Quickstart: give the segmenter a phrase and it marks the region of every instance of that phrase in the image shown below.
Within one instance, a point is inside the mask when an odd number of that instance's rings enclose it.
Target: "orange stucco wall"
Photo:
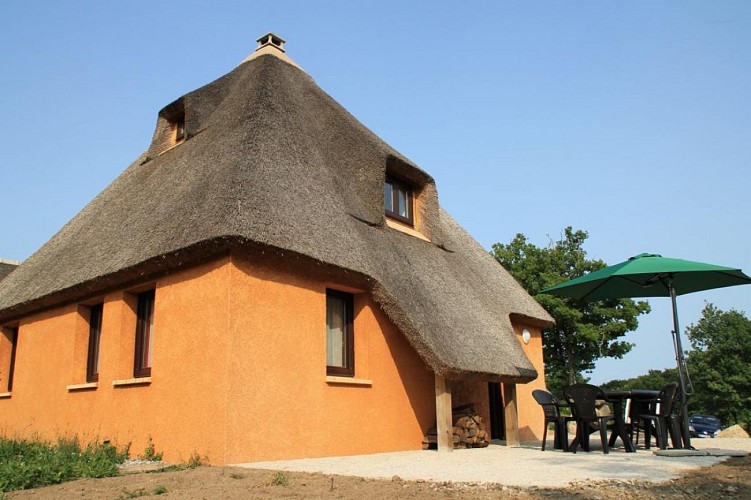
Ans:
[[[519,341],[525,353],[534,366],[538,373],[538,378],[526,384],[517,386],[517,405],[519,428],[519,438],[521,442],[536,441],[541,440],[544,429],[544,415],[541,408],[532,397],[532,391],[536,389],[546,389],[543,359],[542,329],[526,324],[519,324],[515,323],[513,327]],[[525,344],[522,338],[522,333],[525,328],[530,332],[529,344]]]
[[[256,265],[248,261],[238,261],[231,285],[232,297],[230,328],[232,335],[229,363],[231,370],[229,391],[232,397],[227,406],[228,429],[226,454],[229,461],[356,454],[419,448],[425,429],[434,424],[435,406],[432,373],[366,293],[355,294],[355,379],[373,381],[371,386],[326,383],[325,323],[326,287],[346,290],[347,283],[325,283],[307,278],[300,273],[286,273]]]
[[[12,397],[0,399],[0,433],[7,435],[39,435],[46,438],[75,434],[84,439],[108,439],[120,445],[131,443],[131,454],[142,453],[150,436],[168,461],[183,461],[196,452],[213,464],[420,449],[425,430],[435,425],[434,375],[367,293],[353,290],[350,283],[310,276],[306,271],[238,256],[228,256],[163,278],[135,289],[114,291],[84,304],[74,304],[30,316],[20,321]],[[355,384],[336,382],[326,376],[325,329],[326,288],[334,288],[355,293]],[[121,382],[133,377],[136,292],[155,286],[153,369],[150,380],[134,385]],[[88,338],[88,305],[104,302],[98,385],[80,387],[85,381]],[[542,432],[542,423],[529,386],[519,386],[519,414],[523,437],[533,439]],[[461,382],[461,394],[474,399],[477,409],[488,419],[487,382]],[[542,351],[539,330],[528,327],[534,337],[524,348],[542,374]],[[545,386],[542,377],[532,386]]]
[[[157,449],[164,449],[166,459],[185,460],[195,451],[204,454],[211,453],[221,464],[224,439],[224,417],[216,408],[225,392],[221,389],[227,375],[214,367],[216,361],[224,358],[226,336],[220,334],[226,329],[228,297],[225,286],[232,270],[227,259],[184,272],[156,284],[154,368],[150,384],[113,386],[113,380],[132,379],[135,335],[135,295],[121,291],[110,293],[93,302],[104,301],[98,387],[80,390],[68,390],[67,386],[85,383],[88,336],[87,307],[72,305],[35,315],[20,322],[13,391],[10,399],[0,400],[0,431],[7,435],[39,435],[47,439],[62,435],[77,435],[84,439],[109,439],[121,446],[132,442],[132,452],[138,455],[145,447],[149,435],[153,436]]]

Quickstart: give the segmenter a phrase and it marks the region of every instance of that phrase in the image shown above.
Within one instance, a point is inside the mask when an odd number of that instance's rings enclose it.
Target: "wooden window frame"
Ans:
[[[172,122],[174,132],[174,143],[177,144],[183,143],[186,137],[185,128],[185,116],[183,113]]]
[[[155,290],[151,289],[137,294],[137,307],[136,336],[134,356],[134,378],[151,377],[151,365],[147,366],[149,357],[154,354],[150,350],[153,340],[153,322],[155,299]]]
[[[99,378],[99,357],[101,341],[101,336],[103,313],[103,303],[92,305],[89,309],[89,336],[87,354],[87,360],[86,383],[98,382]]]
[[[7,381],[7,391],[8,393],[12,392],[13,388],[14,378],[15,364],[17,349],[19,330],[18,326],[13,327],[9,327],[10,333],[9,337],[10,339],[10,349],[11,347]]]
[[[398,210],[398,195],[400,191],[406,193],[408,214],[408,218],[399,214],[398,211],[389,210],[385,205],[384,208],[385,215],[391,218],[405,223],[411,226],[414,226],[414,190],[413,186],[406,182],[391,176],[386,176],[384,187],[384,191],[386,183],[392,185],[392,193],[391,206]]]
[[[345,361],[345,366],[330,366],[327,359],[326,374],[331,376],[354,377],[355,371],[354,327],[354,294],[331,289],[326,289],[326,328],[328,332],[328,321],[329,297],[336,298],[344,302],[345,309],[344,313],[345,319],[345,332],[343,350],[343,354]],[[326,334],[326,341],[328,344],[328,333]],[[326,347],[328,353],[328,345]]]

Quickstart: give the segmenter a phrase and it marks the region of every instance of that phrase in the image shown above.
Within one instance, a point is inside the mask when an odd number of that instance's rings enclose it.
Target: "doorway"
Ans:
[[[505,440],[504,406],[500,383],[490,382],[488,385],[490,417],[490,429],[491,439]]]

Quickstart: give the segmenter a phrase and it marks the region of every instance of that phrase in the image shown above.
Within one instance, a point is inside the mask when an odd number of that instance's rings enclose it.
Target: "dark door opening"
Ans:
[[[501,440],[505,439],[505,433],[504,410],[503,399],[501,391],[501,384],[490,382],[488,385],[489,395],[490,423],[491,439],[497,439]]]

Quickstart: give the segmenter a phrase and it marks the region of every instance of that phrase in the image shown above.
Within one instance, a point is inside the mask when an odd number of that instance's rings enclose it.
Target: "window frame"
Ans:
[[[387,217],[400,221],[414,227],[414,187],[410,184],[393,176],[387,175],[384,184],[384,212]],[[398,201],[399,192],[404,192],[406,195],[406,199],[408,214],[407,218],[398,213]],[[386,196],[385,190],[388,183],[392,187],[391,206],[397,210],[389,210],[385,204]]]
[[[329,324],[328,322],[330,302],[328,298],[335,298],[344,302],[345,333],[344,335],[343,350],[344,366],[331,366],[326,359],[326,374],[331,376],[354,377],[355,373],[354,325],[354,294],[332,289],[326,289],[326,357],[328,358]]]
[[[89,307],[89,334],[87,354],[87,359],[86,382],[91,383],[98,382],[99,378],[99,357],[101,342],[101,338],[103,314],[103,303],[93,305]]]
[[[6,328],[10,331],[8,337],[10,341],[10,355],[6,388],[8,393],[12,392],[13,388],[16,356],[19,332],[19,327],[17,326]]]
[[[185,125],[185,115],[181,113],[172,123],[174,134],[174,144],[179,144],[185,141],[186,136]]]
[[[153,355],[153,323],[155,299],[155,289],[151,289],[137,294],[136,333],[134,356],[134,378],[150,377],[152,368],[150,359]]]

